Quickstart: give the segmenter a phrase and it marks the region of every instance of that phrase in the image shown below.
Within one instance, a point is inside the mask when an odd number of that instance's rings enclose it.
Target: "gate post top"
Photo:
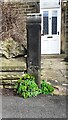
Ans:
[[[30,13],[32,14],[27,14],[27,24],[34,23],[36,24],[39,23],[37,24],[41,23],[41,14],[39,13]]]

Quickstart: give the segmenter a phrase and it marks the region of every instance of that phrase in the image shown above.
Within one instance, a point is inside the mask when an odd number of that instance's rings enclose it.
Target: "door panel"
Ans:
[[[43,32],[45,35],[49,34],[49,26],[48,15],[49,17],[48,11],[43,11]]]
[[[53,10],[52,13],[52,22],[51,20],[52,24],[52,35],[55,34],[57,34],[57,10]]]

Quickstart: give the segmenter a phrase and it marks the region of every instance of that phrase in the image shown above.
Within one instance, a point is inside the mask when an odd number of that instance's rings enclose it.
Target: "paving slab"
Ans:
[[[68,71],[68,68],[67,70],[68,66],[68,65],[66,61],[63,60],[65,59],[61,57],[57,58],[59,57],[53,58],[47,58],[46,56],[42,56],[41,61],[41,79],[43,79],[48,82],[50,83],[57,88],[59,89],[56,89],[54,93],[57,95],[59,94],[60,95],[64,95],[64,94],[68,95],[68,89],[66,93],[66,91],[67,85],[68,87],[68,82],[67,77],[68,79],[68,73],[67,75]]]

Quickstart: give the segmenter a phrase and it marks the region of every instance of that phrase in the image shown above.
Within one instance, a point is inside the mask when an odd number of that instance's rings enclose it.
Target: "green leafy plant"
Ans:
[[[51,85],[46,83],[45,80],[42,80],[41,83],[41,89],[43,94],[49,94],[53,92],[54,90],[54,89]]]
[[[19,94],[23,97],[26,98],[36,96],[41,93],[42,93],[41,89],[39,89],[37,84],[35,82],[35,77],[31,75],[27,74],[24,74],[24,76],[20,78],[17,82],[15,86],[16,92],[17,90],[17,94]]]
[[[15,89],[17,93],[18,94],[25,98],[36,96],[40,94],[49,94],[54,91],[54,89],[51,85],[47,84],[43,79],[41,82],[41,88],[39,88],[37,84],[35,82],[35,77],[31,75],[27,74],[25,74],[21,77],[20,78],[17,82],[15,86]]]

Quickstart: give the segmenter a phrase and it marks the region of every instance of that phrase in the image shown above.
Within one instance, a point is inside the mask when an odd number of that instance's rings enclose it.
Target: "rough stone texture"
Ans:
[[[9,39],[5,39],[4,41],[0,41],[0,54],[5,56],[6,58],[10,58],[15,57],[19,55],[25,55],[25,51],[23,47],[20,43],[15,41],[11,38],[7,38]]]
[[[61,16],[62,20],[61,18],[61,52],[64,53],[65,51],[65,17],[66,5],[65,3],[62,3],[62,7],[61,11],[62,9],[61,14],[62,12]]]
[[[4,41],[5,40],[9,37],[13,38],[17,43],[17,41],[21,43],[26,49],[27,47],[27,40],[26,33],[27,35],[26,30],[26,17],[27,13],[34,13],[39,12],[39,7],[36,1],[34,2],[28,2],[20,3],[22,2],[10,3],[12,2],[6,3],[0,3],[0,14],[1,12],[0,17],[0,41]]]
[[[0,2],[0,40],[6,40],[4,39],[8,37],[8,36],[13,38],[15,41],[19,41],[21,43],[27,48],[27,39],[26,34],[27,36],[26,29],[26,17],[27,13],[35,13],[40,11],[39,8],[40,10],[39,3],[41,1],[37,0],[14,0],[16,1],[12,0],[9,0],[10,2],[8,4],[8,0],[7,0],[7,1],[5,0],[4,2],[6,3],[2,3],[2,5]],[[62,26],[61,33],[61,52],[64,53],[65,51],[65,6],[62,2],[62,19],[61,28]]]
[[[40,0],[2,0],[5,2],[10,2],[8,1],[13,2],[19,2],[23,3],[28,1],[29,2],[40,2]]]
[[[22,56],[18,57],[9,59],[3,58],[5,57],[0,57],[0,87],[3,88],[3,87],[12,88],[16,81],[22,76],[26,69],[26,59],[23,57]]]
[[[61,52],[64,53],[65,47],[65,33],[64,35],[65,31],[65,27],[64,25],[65,19],[65,13],[64,4],[62,4],[62,11],[61,18],[62,16],[61,25],[62,29],[61,30]]]
[[[66,58],[68,62],[68,3],[67,1],[66,7],[65,20],[65,43],[66,41],[65,48]]]

